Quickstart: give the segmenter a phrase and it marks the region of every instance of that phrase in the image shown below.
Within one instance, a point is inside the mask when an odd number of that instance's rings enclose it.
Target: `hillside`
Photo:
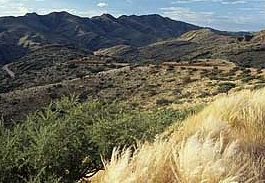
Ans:
[[[68,45],[93,50],[114,46],[120,44],[125,44],[133,46],[143,46],[160,40],[177,37],[191,30],[199,29],[200,27],[183,22],[175,21],[158,15],[128,16],[123,16],[116,18],[108,14],[104,14],[100,16],[89,18],[85,18],[72,15],[66,12],[56,12],[46,15],[39,15],[35,13],[26,14],[25,16],[15,17],[0,17],[0,66],[22,56],[30,50],[38,48],[41,46],[49,44],[59,44]]]
[[[134,48],[126,46],[119,46],[119,49],[113,48],[102,49],[95,52],[98,55],[110,55],[117,58],[126,60],[129,62],[150,62],[155,63],[167,61],[196,61],[196,59],[224,59],[236,63],[241,66],[248,67],[265,67],[265,63],[263,59],[265,55],[264,54],[265,45],[262,31],[251,36],[247,36],[235,37],[208,29],[200,29],[183,34],[179,39],[171,39],[155,43],[138,48]]]
[[[155,183],[176,182],[197,182],[206,181],[211,183],[222,182],[246,182],[255,183],[264,179],[264,101],[265,89],[255,90],[261,86],[253,84],[258,80],[254,78],[251,82],[239,81],[236,76],[242,77],[250,70],[237,71],[229,76],[227,69],[233,67],[233,63],[221,63],[218,74],[209,67],[204,68],[207,72],[191,74],[189,67],[195,69],[194,65],[181,70],[178,64],[173,71],[168,62],[164,68],[156,72],[159,76],[152,75],[142,87],[136,84],[152,72],[151,68],[133,68],[132,76],[136,73],[135,81],[130,80],[126,83],[126,87],[130,87],[132,93],[116,93],[109,100],[99,97],[85,99],[76,95],[65,96],[47,105],[40,110],[37,104],[42,102],[43,93],[38,88],[25,90],[23,95],[19,92],[1,96],[1,102],[21,95],[20,101],[16,100],[12,108],[19,106],[24,107],[23,98],[28,97],[29,103],[35,106],[32,113],[18,123],[8,126],[0,125],[0,182],[75,182],[79,180],[84,183],[125,182],[140,183],[150,181]],[[114,79],[115,72],[110,71],[108,80],[113,77],[113,82],[120,79],[115,85],[117,90],[125,79],[122,74],[130,74],[122,69]],[[196,77],[201,78],[196,81],[188,81],[187,78],[174,81],[178,68],[181,76],[191,76],[190,80],[196,80]],[[110,86],[94,94],[106,95],[111,92]],[[64,85],[54,85],[54,93],[59,94]],[[67,86],[73,90],[81,87],[76,83]],[[245,90],[237,92],[242,85],[256,91]],[[149,93],[150,85],[157,81],[157,86],[152,86],[154,91]],[[251,74],[255,75],[257,71],[252,69]],[[196,69],[203,67],[197,63]],[[86,82],[91,83],[95,79],[91,79]],[[2,105],[0,109],[8,109]],[[210,63],[217,64],[213,59]],[[90,89],[91,85],[82,90]],[[147,102],[150,107],[144,107]],[[176,96],[171,92],[172,87]],[[208,77],[201,77],[204,73]],[[125,100],[130,95],[131,99]],[[22,107],[19,112],[24,112]],[[101,158],[106,161],[101,163]],[[156,103],[152,104],[155,99]]]
[[[12,87],[14,91],[0,93],[0,111],[5,123],[10,123],[10,120],[19,121],[29,114],[46,106],[52,101],[60,98],[63,96],[69,96],[74,93],[80,96],[80,100],[84,101],[88,98],[98,98],[110,101],[114,100],[127,103],[129,105],[133,105],[145,109],[150,109],[161,106],[174,106],[174,108],[180,108],[184,105],[188,104],[193,107],[199,103],[203,104],[211,101],[220,94],[225,93],[231,89],[236,90],[241,90],[246,88],[253,89],[264,87],[264,70],[250,68],[248,69],[236,67],[234,64],[223,60],[199,60],[193,63],[184,62],[181,64],[175,62],[141,66],[116,63],[109,64],[105,63],[101,65],[93,63],[87,60],[88,65],[80,64],[73,68],[66,64],[62,69],[62,73],[67,72],[67,75],[58,73],[52,74],[50,76],[46,74],[46,69],[37,72],[43,72],[48,79],[44,81],[48,84],[37,85],[33,81],[40,82],[41,80],[35,80],[36,76],[31,74],[26,74],[22,77],[16,76],[13,78],[7,77],[6,81],[6,85]],[[24,78],[24,82],[19,87],[11,84],[20,81]],[[87,73],[87,75],[76,75],[80,71]],[[60,78],[64,79],[60,81],[53,80],[53,78]],[[73,78],[65,80],[69,76]]]
[[[4,93],[20,89],[24,89],[32,87],[41,86],[60,82],[70,80],[87,75],[115,68],[119,68],[119,66],[114,64],[115,59],[107,56],[94,56],[91,52],[84,50],[77,49],[73,47],[66,46],[60,45],[50,45],[41,47],[29,53],[15,61],[14,63],[8,64],[8,68],[14,73],[14,77],[10,77],[7,72],[3,69],[0,70],[0,93]]]
[[[228,96],[220,98],[208,106],[195,116],[190,117],[178,128],[175,127],[168,135],[157,139],[154,143],[144,143],[133,152],[129,149],[120,151],[119,149],[114,150],[111,160],[106,162],[105,170],[99,172],[90,179],[83,178],[80,182],[99,183],[143,183],[147,182],[160,183],[170,182],[174,183],[181,182],[187,183],[194,182],[207,182],[212,183],[221,182],[225,183],[232,182],[260,182],[264,180],[264,144],[265,136],[264,132],[265,124],[264,114],[265,110],[264,102],[265,90],[251,92],[245,91]]]

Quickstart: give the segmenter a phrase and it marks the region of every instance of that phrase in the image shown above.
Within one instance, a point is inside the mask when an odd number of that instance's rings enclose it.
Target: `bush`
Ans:
[[[242,71],[244,72],[242,73],[247,74],[251,74],[251,70],[250,69],[246,69]]]
[[[175,70],[175,67],[172,65],[168,65],[166,69],[166,71],[171,71]]]
[[[182,80],[183,84],[187,84],[191,82],[192,82],[192,80],[190,76],[186,76],[182,78]]]
[[[180,67],[181,70],[186,70],[186,67]]]
[[[221,93],[227,93],[228,95],[228,93],[231,89],[236,87],[236,84],[234,83],[227,82],[219,84],[218,92]]]
[[[230,71],[234,73],[235,72],[240,70],[241,68],[237,66],[233,67]]]
[[[172,103],[172,101],[165,99],[159,99],[157,100],[156,101],[156,105],[163,106],[167,105],[171,103]]]
[[[107,103],[106,101],[94,100],[84,103],[80,103],[78,97],[74,96],[69,98],[65,97],[61,100],[52,104],[42,112],[38,112],[29,116],[27,120],[22,123],[18,124],[11,129],[7,129],[2,125],[0,129],[0,182],[72,182],[78,179],[86,173],[102,167],[100,155],[106,158],[110,158],[112,150],[116,145],[121,147],[135,145],[138,140],[153,140],[156,135],[164,131],[164,129],[177,120],[181,121],[189,115],[192,110],[180,111],[176,111],[169,109],[155,109],[151,111],[141,111],[136,108],[132,108],[116,102]]]
[[[214,66],[211,73],[212,75],[216,75],[220,73],[220,71],[218,67],[216,66]]]
[[[76,72],[76,77],[82,79],[86,76],[86,73],[82,72],[78,72],[77,74]]]
[[[265,84],[257,84],[259,85],[255,85],[253,88],[253,90],[257,90],[265,87]]]
[[[91,73],[96,73],[104,71],[104,67],[100,66],[96,66],[98,67],[93,67],[90,69]]]
[[[249,75],[248,74],[240,76],[242,77],[241,80],[243,82],[248,82],[256,78],[254,77],[256,76]]]
[[[258,69],[257,70],[257,74],[259,74],[263,73],[262,69],[260,68]]]
[[[76,64],[72,63],[71,62],[68,66],[69,69],[74,69],[78,67]]]

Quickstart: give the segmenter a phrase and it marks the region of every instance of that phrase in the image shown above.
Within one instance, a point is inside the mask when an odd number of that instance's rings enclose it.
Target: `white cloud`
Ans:
[[[223,1],[222,4],[229,5],[242,4],[248,3],[246,1],[242,0],[238,0],[236,1]]]
[[[193,11],[189,8],[179,7],[168,7],[166,8],[161,8],[162,11],[164,16],[167,16],[176,20],[184,21],[195,24],[202,25],[210,26],[210,25],[213,21],[214,12],[197,12]]]
[[[84,11],[72,9],[63,9],[65,8],[59,9],[61,8],[46,9],[42,8],[44,9],[38,9],[38,14],[42,15],[47,14],[53,12],[58,12],[65,11],[71,14],[76,15],[83,17],[89,17],[98,16],[105,13],[109,13],[107,11],[103,10],[88,10]]]
[[[177,4],[192,3],[207,2],[218,2],[222,4],[233,5],[238,4],[242,4],[254,2],[265,2],[265,0],[175,0],[177,1],[172,1],[172,4]]]
[[[21,3],[18,3],[8,0],[0,0],[0,16],[10,16],[8,15],[18,16],[23,15],[29,12],[30,11],[28,7],[26,7],[23,3],[19,2]]]
[[[264,9],[263,7],[244,7],[242,8],[238,8],[238,10],[245,11],[256,11]]]
[[[182,4],[187,3],[202,2],[221,2],[224,0],[176,0],[178,1],[173,1],[172,4],[181,4],[184,3]]]
[[[21,16],[26,14],[27,13],[32,12],[36,12],[41,15],[51,13],[51,12],[55,12],[66,11],[72,14],[77,15],[84,17],[91,17],[100,15],[106,13],[110,13],[114,14],[115,17],[118,13],[114,11],[108,12],[102,8],[102,9],[95,9],[90,8],[86,9],[64,8],[50,7],[35,7],[30,3],[28,2],[33,2],[42,3],[46,1],[47,0],[20,0],[19,3],[13,0],[0,0],[0,16],[8,16],[12,15],[13,16]],[[99,7],[104,7],[108,6],[108,4],[103,2],[98,4]]]
[[[263,26],[265,29],[265,24],[263,23],[262,23],[265,17],[265,11],[261,12],[262,10],[259,11],[258,14],[243,14],[239,12],[231,12],[227,11],[225,15],[223,14],[219,14],[216,12],[207,11],[201,12],[203,11],[197,11],[190,8],[180,7],[168,7],[166,8],[161,8],[162,14],[163,15],[171,18],[176,20],[183,21],[194,24],[206,27],[210,27],[221,30],[239,31],[243,30],[247,30],[251,31],[259,29]],[[251,9],[246,9],[249,10]]]
[[[104,2],[101,2],[97,4],[97,6],[103,8],[103,7],[107,7],[108,5],[108,4]]]

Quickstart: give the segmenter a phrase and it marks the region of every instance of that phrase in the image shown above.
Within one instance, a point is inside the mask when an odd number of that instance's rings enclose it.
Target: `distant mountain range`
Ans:
[[[0,17],[0,66],[20,59],[19,58],[37,49],[50,45],[61,45],[70,46],[77,49],[103,56],[110,56],[128,62],[151,62],[193,60],[200,58],[220,58],[232,61],[244,66],[265,67],[263,60],[265,55],[264,30],[258,33],[240,32],[230,32],[220,31],[209,28],[205,28],[179,21],[177,21],[157,15],[146,15],[138,16],[134,15],[128,16],[123,15],[117,18],[107,14],[90,18],[79,17],[65,12],[56,12],[45,15],[39,15],[35,13],[31,13],[18,17]]]
[[[183,22],[173,20],[157,15],[151,15],[135,16],[137,15],[127,16],[124,15],[117,18],[107,14],[90,18],[84,18],[73,15],[66,12],[56,12],[46,15],[39,15],[35,13],[26,14],[25,16],[15,17],[0,17],[0,65],[10,62],[26,53],[30,50],[38,48],[41,46],[51,44],[60,44],[69,45],[84,49],[93,50],[97,50],[101,48],[106,48],[118,45],[143,46],[163,40],[171,38],[176,38],[189,31],[194,30],[201,29],[201,27]]]

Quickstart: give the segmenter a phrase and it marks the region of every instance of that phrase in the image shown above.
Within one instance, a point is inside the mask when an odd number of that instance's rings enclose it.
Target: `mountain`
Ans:
[[[199,29],[200,27],[183,22],[173,20],[157,15],[148,15],[138,16],[134,15],[130,16],[123,16],[116,18],[108,14],[103,14],[103,15],[90,18],[79,17],[65,12],[56,12],[45,15],[39,15],[35,13],[29,13],[24,16],[16,17],[0,17],[0,65],[8,63],[20,57],[29,51],[40,47],[41,46],[51,44],[59,44],[70,45],[91,50],[96,50],[100,48],[105,48],[121,44],[124,44],[134,46],[143,46],[162,40],[170,38],[176,38],[189,31]]]
[[[128,62],[149,62],[156,63],[168,61],[195,61],[198,59],[222,59],[237,63],[239,65],[246,67],[265,67],[264,56],[265,58],[265,35],[264,30],[251,35],[247,34],[243,36],[238,36],[230,35],[229,33],[225,34],[222,32],[215,31],[211,29],[200,29],[190,31],[177,38],[157,42],[146,46],[138,47],[123,45],[116,46],[111,48],[101,49],[95,52],[96,55],[106,55],[126,60]]]

